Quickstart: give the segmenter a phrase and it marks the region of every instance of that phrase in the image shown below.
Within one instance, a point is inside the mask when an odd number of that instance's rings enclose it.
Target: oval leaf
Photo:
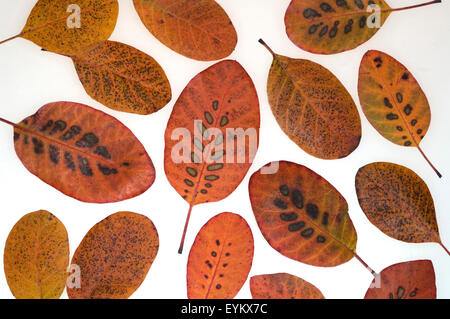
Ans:
[[[318,64],[308,60],[298,59],[293,59],[275,54],[269,48],[274,58],[269,74],[267,88],[269,100],[273,113],[279,125],[286,135],[301,148],[309,154],[322,159],[336,159],[346,157],[358,147],[361,137],[361,126],[360,117],[353,99],[339,80],[327,69]]]
[[[72,56],[79,78],[88,94],[93,98],[106,106],[115,110],[146,115],[158,111],[171,100],[171,88],[165,73],[159,64],[151,57],[133,47],[118,42],[106,41],[94,45],[87,50],[78,53]]]
[[[84,48],[97,42],[107,40],[112,33],[115,27],[119,9],[117,0],[77,0],[74,4],[74,0],[39,0],[33,9],[20,36],[31,41],[46,50],[61,54],[73,54]]]
[[[356,247],[357,235],[352,222],[348,214],[348,206],[346,201],[338,191],[322,177],[304,166],[289,162],[282,161],[270,163],[252,175],[249,186],[251,204],[259,227],[264,237],[272,247],[283,255],[292,259],[315,266],[330,267],[339,265],[348,261],[356,255],[354,251]],[[271,174],[265,172],[270,166],[278,167],[278,171]]]
[[[380,273],[378,278],[373,281],[370,288],[366,291],[365,299],[436,299],[435,273],[431,260],[418,260],[393,265],[385,269]]]
[[[390,14],[391,8],[382,0],[341,0],[331,1],[303,0],[292,0],[285,15],[285,22],[287,35],[293,43],[304,50],[314,53],[323,54],[332,54],[350,50],[369,40],[380,28],[384,23]],[[371,10],[367,11],[370,4],[376,5],[381,10],[379,20],[373,15]],[[371,22],[379,22],[379,26],[370,27]]]
[[[159,239],[157,231],[151,220],[143,215],[129,212],[119,212],[108,217],[95,225],[86,235],[77,249],[70,264],[79,266],[81,277],[80,288],[67,288],[69,298],[74,299],[127,299],[137,290],[144,280],[157,254],[159,246]]]
[[[196,60],[207,61],[219,60],[228,56],[233,52],[237,42],[237,35],[232,23],[223,8],[213,0],[181,0],[174,2],[162,0],[133,0],[136,9],[142,21],[148,30],[160,41],[165,45],[176,52],[185,56]]]
[[[370,222],[387,235],[395,239],[412,243],[434,242],[441,243],[435,212],[434,202],[430,192],[424,181],[415,173],[406,167],[390,163],[378,162],[361,167],[356,176],[356,190],[360,206]]]
[[[155,170],[151,160],[143,146],[128,128],[116,119],[102,112],[85,105],[69,102],[56,102],[45,105],[35,114],[25,119],[15,127],[14,134],[15,149],[18,156],[27,169],[42,180],[67,195],[84,202],[101,203],[120,201],[134,197],[144,192],[153,184],[155,177]]]
[[[359,73],[358,91],[362,109],[368,120],[380,134],[390,141],[398,145],[418,147],[421,152],[419,145],[426,133],[430,124],[431,117],[431,113],[427,98],[416,80],[406,67],[392,57],[380,51],[371,50],[366,53],[361,62]]]
[[[238,62],[226,60],[216,64],[197,75],[185,88],[175,105],[165,133],[165,170],[168,180],[178,193],[192,206],[203,203],[219,201],[231,194],[242,181],[250,167],[258,147],[260,120],[259,103],[255,87],[250,77]]]
[[[4,254],[4,267],[6,279],[12,293],[18,299],[58,299],[61,295],[64,289],[68,273],[67,269],[69,262],[69,247],[67,231],[64,225],[53,215],[46,211],[39,211],[25,215],[18,221],[11,231],[7,239]]]
[[[254,249],[254,244],[252,232],[246,221],[238,215],[231,213],[222,213],[210,219],[201,229],[198,234],[190,251],[187,268],[187,288],[188,298],[193,299],[231,299],[235,297],[247,279],[252,264]]]
[[[324,299],[324,297],[318,288],[306,281],[298,277],[285,273],[279,273],[277,274],[270,274],[255,276],[252,277],[250,281],[250,288],[253,299]]]

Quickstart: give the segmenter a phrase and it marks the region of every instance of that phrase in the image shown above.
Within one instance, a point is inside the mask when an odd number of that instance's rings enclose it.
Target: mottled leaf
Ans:
[[[120,111],[146,115],[158,111],[171,100],[171,88],[165,73],[159,64],[151,57],[133,47],[118,42],[106,41],[97,44],[72,56],[79,77],[87,93],[94,99],[108,107]]]
[[[347,202],[335,188],[323,178],[306,167],[290,162],[282,161],[269,164],[265,166],[278,167],[278,171],[272,174],[263,173],[261,169],[252,175],[249,185],[250,200],[257,223],[264,237],[273,248],[285,256],[295,260],[315,266],[330,267],[339,265],[348,261],[355,256],[357,235],[349,215]]]
[[[102,112],[85,105],[69,102],[56,102],[45,105],[35,114],[27,118],[17,125],[9,122],[8,124],[15,125],[14,136],[15,149],[18,156],[27,169],[42,180],[67,195],[84,202],[102,203],[119,201],[131,198],[141,194],[153,184],[155,177],[155,170],[151,160],[143,146],[128,128],[116,119]]]
[[[427,131],[430,124],[431,114],[427,98],[416,80],[406,67],[392,57],[382,52],[371,50],[366,53],[361,62],[358,87],[360,101],[364,113],[369,121],[381,135],[396,145],[417,147],[421,153],[425,156],[419,146]],[[440,177],[440,173],[429,163]]]
[[[175,105],[165,133],[165,170],[168,180],[178,193],[189,203],[191,207],[198,204],[222,200],[235,190],[245,176],[257,152],[260,122],[259,103],[255,87],[250,77],[238,62],[226,60],[216,64],[202,72],[192,79],[182,93]]]
[[[365,299],[436,299],[435,273],[431,260],[416,260],[418,261],[413,261],[396,264],[384,269],[372,283],[370,288],[366,291]]]
[[[25,26],[20,34],[4,41],[0,42],[0,44],[18,37],[22,37],[31,41],[46,50],[61,54],[72,54],[94,43],[106,40],[109,38],[115,27],[119,9],[117,0],[79,0],[75,1],[71,0],[39,0],[34,7],[29,16]]]
[[[246,221],[238,215],[231,213],[222,213],[210,219],[202,228],[198,234],[190,251],[187,268],[187,286],[188,298],[193,299],[230,299],[234,298],[247,279],[252,264],[254,249],[254,244],[251,230]]]
[[[17,222],[11,231],[6,241],[4,256],[4,267],[6,279],[12,293],[18,299],[58,299],[61,295],[64,289],[68,273],[67,270],[69,263],[69,247],[67,231],[65,227],[55,216],[48,212],[41,210],[24,216]]]
[[[95,225],[86,235],[77,249],[70,264],[79,266],[81,277],[80,288],[73,288],[67,287],[68,296],[72,299],[125,299],[130,297],[139,287],[146,277],[157,254],[159,246],[159,239],[157,231],[151,220],[143,215],[129,212],[119,212],[108,217]]]
[[[406,167],[390,163],[376,162],[360,168],[356,176],[356,191],[361,208],[371,222],[388,236],[403,241],[413,243],[436,242],[443,246],[439,234],[433,199],[425,182],[415,173]]]
[[[262,44],[266,46],[273,55],[273,62],[269,74],[267,88],[269,101],[274,115],[281,128],[288,137],[307,153],[316,157],[324,159],[336,159],[346,157],[356,149],[360,142],[361,136],[361,122],[356,106],[351,96],[339,80],[327,69],[311,61],[302,59],[293,59],[275,54],[261,39]]]
[[[253,276],[250,281],[250,286],[252,297],[255,299],[324,299],[324,297],[319,289],[310,283],[298,277],[285,273],[279,273],[275,274],[268,274],[256,276]]]
[[[384,24],[391,12],[405,10],[440,2],[441,0],[432,1],[424,4],[414,5],[397,9],[391,9],[387,3],[383,0],[326,0],[322,1],[312,0],[292,0],[285,14],[285,22],[287,35],[294,44],[307,51],[320,54],[333,54],[353,49],[372,38]]]
[[[133,0],[136,9],[142,21],[148,30],[160,41],[165,45],[176,52],[185,56],[196,60],[207,61],[219,60],[228,56],[233,52],[237,42],[237,35],[232,23],[226,13],[216,1],[212,0],[180,0],[176,1],[158,0]]]

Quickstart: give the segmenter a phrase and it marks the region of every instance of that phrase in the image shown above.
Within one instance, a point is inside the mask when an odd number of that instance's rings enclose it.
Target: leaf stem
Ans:
[[[18,34],[14,36],[9,38],[2,41],[0,41],[0,45],[12,40],[20,37],[21,35],[22,37],[22,33],[20,34]]]
[[[260,39],[257,41],[262,44],[274,57],[276,55],[274,51],[266,44],[264,40]]]
[[[450,256],[450,251],[441,243],[443,242],[439,242],[440,246],[444,249],[446,253]]]
[[[185,239],[189,223],[189,222],[191,215],[193,207],[193,206],[192,202],[189,207],[188,215],[187,216],[183,233],[181,240],[180,245],[178,252],[180,254],[182,254],[184,246]]]
[[[377,276],[377,274],[363,259],[355,252],[353,252],[356,259],[375,277]]]
[[[403,7],[394,9],[384,10],[381,12],[391,12],[400,11],[417,8],[430,5],[437,3],[441,3],[443,1],[439,0],[435,0],[433,1],[432,1],[420,4],[408,6],[407,7]]]
[[[438,171],[427,157],[418,144],[417,147],[420,152],[425,159],[434,171],[435,171],[439,178],[442,178],[442,174]]]

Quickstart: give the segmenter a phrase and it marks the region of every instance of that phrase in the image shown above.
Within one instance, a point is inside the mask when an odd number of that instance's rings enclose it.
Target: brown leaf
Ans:
[[[97,44],[72,56],[79,78],[88,94],[94,99],[115,110],[146,115],[158,111],[171,100],[171,88],[164,71],[158,63],[151,57],[133,47],[118,42],[106,41]]]
[[[437,223],[433,199],[425,182],[415,173],[406,167],[390,163],[376,162],[360,168],[356,176],[356,191],[361,208],[371,222],[387,235],[395,239],[412,243],[434,242],[438,243],[448,252],[441,242]]]
[[[78,0],[75,2],[72,0],[39,0],[31,12],[24,28],[19,36],[29,40],[46,50],[61,54],[72,54],[96,42],[107,40],[114,30],[118,14],[118,4],[117,0]],[[78,28],[76,24],[76,15],[79,7],[80,27]]]
[[[230,55],[236,46],[237,40],[237,35],[232,23],[226,13],[216,1],[212,0],[179,0],[175,1],[157,0],[133,0],[136,10],[147,29],[159,40],[165,45],[176,52],[192,59],[204,61],[210,61],[222,59]]]
[[[157,231],[151,220],[145,216],[129,212],[119,212],[108,217],[95,225],[86,235],[77,249],[70,264],[79,266],[81,273],[81,288],[67,288],[69,299],[125,299],[130,297],[139,287],[144,280],[157,254],[159,246],[159,240]]]
[[[366,291],[365,299],[436,299],[436,295],[435,274],[432,262],[429,260],[418,260],[393,265],[385,269],[379,274],[379,278],[374,279],[370,288]],[[377,279],[378,281],[379,287],[377,287]]]
[[[383,52],[371,50],[366,53],[361,62],[359,73],[358,90],[362,108],[368,120],[383,137],[398,145],[417,147],[440,178],[442,176],[434,167],[426,157],[419,145],[427,132],[431,118],[431,113],[427,98],[415,78],[406,67],[392,57]]]
[[[327,69],[309,60],[293,59],[275,54],[261,39],[260,41],[273,55],[273,61],[268,78],[267,91],[272,111],[278,123],[285,134],[302,149],[309,154],[322,159],[336,159],[346,157],[358,147],[361,137],[361,124],[359,114],[352,98],[340,81]]]
[[[315,266],[330,267],[342,264],[357,256],[355,252],[357,239],[357,235],[349,215],[347,202],[337,190],[325,179],[306,167],[290,162],[282,161],[268,164],[261,170],[254,173],[250,179],[249,188],[250,199],[257,223],[264,237],[272,247],[283,255],[292,259]],[[263,169],[271,166],[279,169],[273,174],[264,173]]]
[[[188,298],[193,299],[231,299],[235,297],[247,279],[252,264],[254,249],[254,244],[251,230],[246,221],[238,215],[231,213],[222,213],[210,219],[202,228],[198,234],[190,251],[187,268],[187,284]]]
[[[69,262],[69,247],[67,231],[65,227],[55,216],[48,212],[41,210],[24,216],[17,222],[11,231],[6,241],[4,256],[4,268],[7,281],[11,291],[17,299],[58,299],[61,295],[65,287],[67,276],[67,269]]]
[[[318,288],[306,281],[298,277],[285,273],[278,273],[276,274],[270,274],[255,276],[252,277],[250,281],[250,288],[253,299],[324,299],[324,297]]]
[[[8,121],[0,119],[2,121],[15,126],[14,135],[15,149],[18,156],[27,169],[42,180],[67,195],[84,202],[100,203],[115,202],[131,198],[141,194],[153,184],[155,177],[155,170],[151,160],[143,146],[128,128],[116,119],[102,112],[81,104],[69,102],[56,102],[45,105],[35,114],[27,118],[17,125]]]
[[[231,60],[225,60],[210,67],[193,78],[184,90],[175,105],[166,129],[165,138],[165,172],[170,183],[175,189],[189,204],[190,208],[198,204],[222,200],[234,191],[244,178],[252,162],[258,147],[260,121],[259,104],[255,87],[250,77],[240,64]]]

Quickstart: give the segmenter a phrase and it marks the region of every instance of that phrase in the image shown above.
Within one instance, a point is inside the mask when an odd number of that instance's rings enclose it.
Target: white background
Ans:
[[[64,195],[39,180],[25,169],[14,152],[11,127],[0,124],[0,250],[3,251],[7,235],[16,222],[27,213],[42,209],[48,210],[58,217],[67,227],[72,254],[88,230],[96,223],[113,213],[124,210],[140,213],[150,217],[158,229],[161,244],[158,255],[146,279],[131,298],[186,298],[186,266],[188,253],[197,232],[210,218],[226,210],[242,215],[250,225],[255,239],[255,255],[250,276],[267,273],[286,272],[299,276],[317,286],[327,298],[362,298],[372,279],[371,275],[356,259],[335,268],[321,268],[309,266],[286,258],[271,248],[261,234],[252,212],[248,195],[248,181],[251,174],[269,161],[278,160],[290,160],[307,166],[323,176],[341,192],[349,203],[349,212],[358,234],[357,252],[374,270],[379,271],[397,262],[430,258],[435,266],[438,298],[450,298],[450,258],[438,244],[410,244],[397,241],[386,236],[370,223],[359,207],[354,186],[354,177],[360,167],[373,161],[388,161],[404,165],[415,171],[425,180],[434,198],[437,218],[443,243],[450,247],[450,141],[449,137],[450,109],[449,95],[450,87],[450,33],[450,2],[408,11],[393,13],[380,31],[369,41],[355,50],[332,56],[322,56],[310,54],[296,47],[287,37],[284,26],[284,15],[290,0],[224,0],[218,1],[230,16],[239,36],[237,48],[230,58],[239,61],[254,80],[259,95],[262,121],[260,147],[255,162],[246,178],[233,194],[220,202],[201,205],[194,208],[183,256],[178,255],[177,250],[188,207],[186,203],[168,183],[163,170],[164,131],[175,101],[191,78],[215,62],[198,62],[181,56],[164,46],[147,31],[135,11],[131,0],[119,0],[120,12],[117,26],[111,38],[134,46],[152,56],[164,67],[172,86],[173,99],[165,108],[155,114],[147,116],[132,115],[113,111],[93,100],[85,93],[70,59],[40,50],[38,46],[24,39],[17,39],[0,46],[0,116],[17,122],[34,113],[46,103],[63,100],[84,103],[111,114],[127,125],[143,143],[155,164],[157,175],[154,185],[143,195],[120,203],[99,205],[82,203]],[[332,161],[319,160],[306,154],[283,134],[272,115],[267,99],[266,86],[267,76],[272,59],[270,54],[256,41],[262,37],[276,52],[290,57],[310,59],[327,67],[339,78],[352,95],[362,116],[363,137],[360,146],[348,158]],[[371,48],[389,53],[406,65],[415,76],[426,93],[432,109],[431,126],[421,146],[445,177],[439,180],[416,149],[397,146],[382,138],[363,116],[357,94],[357,79],[359,63],[364,53]],[[5,39],[20,32],[28,15],[36,1],[28,0],[12,1],[0,0],[0,39]],[[12,298],[2,269],[0,275],[0,298]],[[248,280],[236,298],[251,298]],[[388,0],[393,8],[421,1]],[[4,255],[0,252],[0,265]]]

